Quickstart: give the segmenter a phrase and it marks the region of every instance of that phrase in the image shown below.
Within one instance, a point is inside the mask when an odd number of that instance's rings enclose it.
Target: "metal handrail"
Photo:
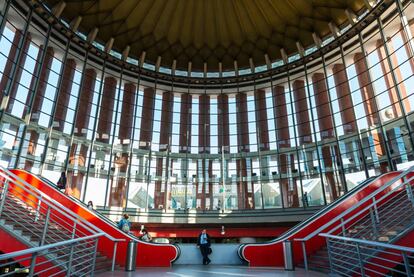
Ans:
[[[49,215],[52,210],[69,219],[74,223],[74,230],[68,230],[67,226],[65,226],[60,222],[54,221],[55,224],[69,232],[75,234],[75,229],[78,227],[84,228],[88,232],[93,234],[98,233],[102,233],[107,238],[113,242],[114,246],[112,260],[112,272],[115,268],[116,252],[118,242],[127,241],[124,239],[117,239],[106,233],[86,220],[64,206],[27,182],[0,165],[0,176],[4,179],[3,196],[0,206],[0,210],[2,210],[6,201],[6,196],[9,188],[8,183],[10,183],[17,187],[27,194],[36,198],[38,203],[38,209],[36,209],[36,218],[40,211],[41,205],[47,206],[46,219],[46,225],[42,233],[40,240],[41,246],[45,241],[46,237],[47,223],[49,220]],[[81,232],[79,235],[85,236],[85,233]],[[54,239],[48,239],[51,240],[57,241]]]
[[[380,178],[383,175],[380,175],[376,177],[371,177],[365,180],[337,199],[333,202],[328,205],[323,207],[308,218],[294,226],[278,237],[267,242],[263,242],[253,243],[254,245],[272,244],[277,242],[284,241],[288,237],[292,235],[298,231],[303,227],[311,223],[317,219],[321,215],[334,208],[348,198],[354,193],[358,191],[365,186],[376,179]],[[252,243],[241,244],[241,246],[245,246],[253,244]]]
[[[84,209],[98,217],[100,219],[104,221],[117,229],[119,229],[118,228],[114,221],[111,220],[104,216],[100,213],[95,210],[89,210],[86,205],[85,203],[74,197],[65,194],[62,196],[69,198],[70,200],[75,202],[83,207]],[[52,182],[48,179],[42,176],[34,176],[47,184],[52,187],[51,188],[55,189],[55,186],[53,182]],[[126,233],[122,232],[125,236],[127,236],[132,240],[136,241],[140,241],[138,238],[131,234]],[[124,239],[115,239],[113,240],[120,241],[127,241]],[[56,191],[60,191],[58,190],[56,189]]]
[[[308,270],[308,260],[306,246],[306,242],[320,234],[321,232],[326,231],[329,227],[333,226],[330,232],[335,231],[342,227],[344,229],[345,224],[361,215],[367,211],[367,208],[362,209],[346,220],[346,223],[344,223],[344,218],[352,212],[356,211],[358,209],[363,205],[365,205],[370,201],[372,202],[368,205],[368,209],[371,208],[381,202],[384,198],[388,197],[402,186],[413,179],[413,178],[404,181],[399,185],[384,195],[384,196],[377,200],[375,198],[377,195],[390,187],[402,179],[414,170],[414,166],[410,167],[389,181],[385,184],[368,195],[361,200],[355,205],[340,214],[331,220],[327,223],[323,225],[310,234],[303,238],[294,238],[294,241],[298,241],[301,242],[302,246],[303,257],[305,270]],[[339,223],[338,225],[334,226],[333,225]],[[342,230],[343,233],[346,230]]]
[[[368,276],[367,272],[373,273],[375,276],[392,275],[394,272],[400,276],[404,275],[409,276],[413,276],[414,267],[412,265],[414,248],[368,240],[339,236],[326,233],[322,233],[318,235],[326,239],[328,251],[328,257],[330,266],[330,270],[333,274],[338,273],[342,276]]]
[[[55,243],[36,247],[31,248],[17,251],[0,255],[0,260],[12,259],[19,256],[27,255],[40,252],[51,249],[52,248],[60,247],[73,244],[78,242],[96,238],[103,236],[105,236],[105,233],[98,233],[89,236],[72,239]]]
[[[343,231],[349,229],[354,226],[359,225],[366,225],[363,229],[359,229],[359,234],[363,231],[369,230],[372,224],[371,219],[367,214],[364,218],[362,218],[357,221],[353,222],[348,227],[344,227],[347,223],[365,212],[373,207],[377,214],[381,213],[382,223],[385,219],[386,223],[381,225],[382,228],[390,226],[391,223],[395,223],[398,220],[389,220],[390,217],[387,215],[392,215],[396,211],[402,208],[402,206],[406,205],[402,198],[406,197],[405,191],[401,190],[397,192],[398,189],[407,184],[414,179],[414,177],[412,177],[407,180],[396,187],[391,191],[382,197],[374,201],[356,214],[352,217],[348,218],[346,221],[342,221],[339,225],[327,232],[331,234],[339,228],[342,227]],[[391,207],[387,207],[386,212],[381,212],[384,210],[383,207],[388,203],[392,203],[397,201],[399,202]],[[407,213],[409,211],[400,211],[400,215]],[[384,198],[388,198],[386,202],[382,203],[381,202]]]
[[[345,211],[331,220],[327,223],[323,225],[313,232],[305,237],[306,238],[296,238],[293,240],[300,241],[306,241],[316,236],[324,230],[335,223],[336,222],[341,220],[342,218],[358,208],[370,200],[374,197],[379,193],[385,190],[398,181],[414,170],[414,166],[412,166],[404,171],[400,174],[389,181],[384,185],[373,192],[361,200],[355,205]]]
[[[7,173],[11,176],[17,180],[10,180],[14,183],[18,180],[20,182],[24,185],[30,189],[30,194],[32,191],[36,192],[43,197],[53,203],[59,208],[60,208],[76,218],[88,226],[94,229],[98,232],[105,233],[105,236],[113,242],[114,242],[114,246],[112,266],[112,270],[116,269],[115,268],[115,262],[117,247],[118,242],[124,242],[128,240],[126,239],[117,239],[108,234],[104,232],[99,228],[84,219],[77,214],[73,212],[37,188],[32,186],[23,180],[15,174],[7,170],[0,166],[0,174],[3,170],[3,174]],[[145,242],[141,240],[137,237],[132,234],[125,233],[119,230],[115,223],[107,218],[102,216],[97,211],[87,209],[84,204],[83,204],[77,200],[74,200],[88,212],[95,215],[99,218],[103,220],[112,227],[130,240],[145,244],[163,246],[173,246],[176,251],[176,257],[172,260],[176,260],[179,256],[181,251],[178,245],[166,244],[150,242]],[[55,189],[51,182],[45,178],[34,175],[30,173],[33,177],[38,179],[40,181],[48,183],[52,189]],[[66,195],[62,195],[73,201],[74,199]],[[28,189],[22,188],[26,191]],[[6,177],[10,178],[6,174]],[[17,185],[22,186],[19,184],[15,184]]]
[[[66,197],[75,202],[84,208],[84,209],[93,214],[106,223],[110,225],[118,230],[118,227],[115,222],[106,217],[96,210],[90,210],[87,208],[85,203],[76,198],[69,195],[64,195],[62,196]],[[173,246],[176,248],[177,252],[177,256],[175,260],[180,256],[181,251],[178,245],[153,242],[147,242],[143,241],[131,233],[126,233],[122,232],[126,237],[127,235],[129,239],[133,241],[149,245],[169,246]],[[55,187],[54,183],[48,179],[42,176],[34,176],[36,177],[42,181],[46,183],[54,189],[58,191]],[[126,241],[123,239],[119,241]]]
[[[413,179],[414,181],[414,176],[403,182],[393,189],[387,193],[382,196],[381,198],[377,199],[374,198],[378,193],[383,191],[386,188],[383,188],[369,198],[369,200],[374,199],[376,201],[371,203],[363,209],[359,211],[359,212],[348,218],[342,222],[337,226],[336,226],[327,233],[331,234],[339,228],[343,226],[350,221],[354,219],[379,203],[401,188],[403,186],[410,183]],[[349,211],[352,211],[356,209],[356,207],[360,207],[359,202],[358,205],[353,206]],[[347,213],[343,213],[343,216],[349,214],[348,210]],[[400,179],[406,175],[406,174],[400,178],[398,179]],[[389,201],[385,202],[386,203]],[[382,205],[384,204],[383,202]]]
[[[1,275],[2,276],[9,276],[28,270],[28,276],[32,276],[46,274],[49,276],[54,276],[60,274],[64,274],[67,276],[71,276],[78,272],[82,272],[82,276],[87,275],[94,275],[98,241],[99,237],[105,236],[105,233],[97,233],[86,237],[76,238],[51,244],[31,248],[1,255],[0,256],[0,261],[7,261],[1,264],[2,267],[6,267],[14,264],[20,264],[24,261],[26,261],[27,265],[16,270],[11,271]],[[47,259],[43,261],[37,261],[37,256],[42,256]],[[81,244],[85,243],[86,248]],[[82,247],[80,250],[77,248]],[[52,264],[46,265],[51,262]]]
[[[76,222],[88,231],[92,233],[99,232],[103,232],[100,230],[95,230],[91,229],[92,226],[85,224],[85,220],[80,221],[79,218],[74,217],[66,212],[66,211],[60,209],[62,208],[56,205],[55,206],[56,201],[51,201],[50,202],[51,198],[43,193],[39,195],[35,195],[31,190],[31,188],[27,189],[27,188],[19,184],[20,180],[18,181],[14,180],[0,171],[0,175],[13,183],[13,185],[17,186],[29,194],[35,196],[40,201],[47,206],[57,211],[68,218],[69,219],[73,220],[73,222]],[[66,229],[66,227],[60,224],[58,225]]]
[[[352,242],[364,244],[372,246],[377,247],[387,248],[404,252],[414,252],[414,248],[410,247],[403,246],[390,244],[374,241],[372,241],[360,239],[348,237],[334,235],[327,233],[320,233],[319,236],[350,242]]]
[[[104,233],[106,237],[112,241],[119,241],[117,242],[127,241],[124,239],[117,239],[108,234],[104,232],[100,229],[75,213],[52,198],[35,187],[34,187],[19,177],[8,170],[1,166],[0,167],[0,174],[6,173],[16,179],[13,179],[6,175],[4,177],[11,181],[16,185],[23,189],[27,192],[32,193],[30,192],[35,192],[41,197],[43,202],[47,204],[51,204],[51,206],[62,210],[67,216],[71,216],[80,222],[87,226],[83,226],[91,231],[91,228],[96,230],[94,232]],[[30,191],[25,188],[30,187]],[[24,188],[20,183],[24,184]]]

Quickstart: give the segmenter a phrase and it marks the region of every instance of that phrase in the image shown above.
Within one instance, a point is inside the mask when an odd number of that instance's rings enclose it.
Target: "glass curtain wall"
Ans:
[[[1,6],[0,71],[1,110],[0,115],[0,166],[22,168],[56,182],[62,170],[67,173],[72,195],[84,201],[92,201],[101,209],[172,210],[237,210],[291,208],[327,205],[369,177],[393,170],[401,170],[413,165],[414,121],[414,4],[403,5],[397,0],[380,16],[342,44],[328,51],[322,46],[316,57],[293,67],[288,65],[289,60],[277,62],[285,66],[285,70],[259,82],[245,85],[235,81],[229,85],[226,78],[218,79],[220,86],[193,87],[189,84],[172,82],[168,85],[155,79],[151,82],[134,70],[94,49],[81,47],[77,41],[84,37],[79,32],[77,40],[65,35],[55,40],[56,30],[28,6],[16,6],[7,1]]]

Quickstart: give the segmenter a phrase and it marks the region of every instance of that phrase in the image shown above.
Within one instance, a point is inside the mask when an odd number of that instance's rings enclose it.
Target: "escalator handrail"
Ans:
[[[335,207],[347,199],[356,192],[378,178],[382,177],[385,174],[381,174],[381,175],[370,177],[359,184],[333,202],[318,211],[310,217],[295,226],[291,229],[286,232],[290,231],[294,232],[299,229],[303,226],[306,225],[314,220],[327,211]]]
[[[289,237],[298,231],[303,227],[307,225],[316,219],[327,211],[335,207],[341,203],[346,199],[351,196],[362,188],[366,186],[373,181],[383,176],[383,174],[378,176],[369,178],[365,180],[356,186],[336,200],[318,211],[310,217],[294,226],[278,237],[274,239],[264,242],[259,242],[242,244],[238,247],[240,252],[239,256],[242,255],[242,248],[248,245],[263,245],[270,244],[285,240],[285,238]]]
[[[88,209],[86,204],[78,199],[69,195],[67,195],[63,193],[56,187],[55,183],[54,183],[45,177],[40,175],[34,175],[42,181],[46,183],[51,187],[66,197],[70,199],[78,204],[84,208],[84,209],[93,214],[106,223],[119,230],[119,229],[115,222],[107,217],[103,215],[98,211],[94,209],[92,210]],[[181,251],[181,250],[178,245],[161,243],[153,242],[147,242],[143,241],[139,238],[131,233],[122,233],[127,236],[131,239],[131,240],[142,243],[146,244],[155,245],[162,245],[160,246],[166,245],[173,246],[176,248],[177,256],[173,261],[177,260]],[[26,170],[20,169],[18,169],[24,171]]]
[[[101,213],[94,209],[92,210],[88,209],[86,204],[73,196],[67,195],[63,193],[57,188],[55,183],[54,183],[48,179],[40,175],[36,175],[40,180],[46,183],[50,186],[57,191],[61,193],[65,196],[69,198],[74,202],[75,202],[80,205],[84,208],[98,217],[107,223],[112,225],[115,227],[117,227],[116,223],[105,216],[101,214]]]
[[[38,189],[16,175],[9,170],[0,165],[0,172],[3,172],[5,176],[11,179],[13,178],[14,185],[15,185],[23,189],[24,191],[29,192],[28,189],[30,189],[31,193],[35,193],[40,196],[47,205],[52,205],[61,210],[61,212],[65,213],[85,225],[85,227],[92,230],[97,233],[105,233],[105,237],[115,242],[123,241],[125,240],[116,239],[111,236],[89,222],[72,211],[67,208],[57,201]]]
[[[104,236],[113,241],[119,242],[126,241],[125,239],[117,239],[113,237],[105,232],[104,232],[99,228],[80,216],[69,209],[56,200],[46,194],[19,177],[13,173],[9,170],[4,168],[5,167],[0,166],[0,170],[4,170],[14,178],[27,186],[32,190],[40,195],[41,195],[60,208],[71,215],[78,219],[84,223],[89,227],[94,229],[99,232],[103,232],[103,233],[107,234]],[[17,169],[17,170],[28,173],[32,176],[37,178],[41,181],[43,181],[39,176],[22,169]],[[56,189],[56,184],[51,187],[60,193],[64,196],[66,197],[68,196],[64,194],[60,191]],[[48,185],[52,184],[54,184],[49,181]]]
[[[360,215],[365,212],[371,207],[373,207],[377,205],[377,203],[382,203],[379,205],[383,205],[387,203],[389,201],[383,202],[381,201],[389,197],[404,186],[408,184],[414,180],[414,176],[410,177],[410,178],[406,179],[400,184],[396,187],[389,191],[385,194],[380,196],[380,198],[373,198],[377,195],[372,195],[372,197],[368,200],[372,199],[376,201],[363,208],[355,214],[345,220],[338,225],[329,230],[328,233],[331,234],[339,228],[343,226],[350,221],[354,219]],[[391,185],[395,183],[395,182],[391,184]]]
[[[381,192],[388,188],[396,182],[414,170],[414,166],[411,166],[411,167],[402,172],[397,176],[392,179],[385,184],[368,195],[359,201],[357,204],[346,210],[339,215],[334,218],[304,238],[300,239],[300,238],[294,240],[301,241],[306,241],[315,236],[316,236],[322,231],[333,224],[335,222],[347,215],[351,212],[360,207],[375,196],[376,195]]]

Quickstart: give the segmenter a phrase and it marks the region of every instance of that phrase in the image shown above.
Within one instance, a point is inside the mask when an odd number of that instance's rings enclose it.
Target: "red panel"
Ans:
[[[294,239],[303,238],[310,234],[339,215],[343,212],[355,205],[371,193],[386,183],[400,174],[399,172],[390,172],[375,180],[359,191],[355,193],[353,197],[346,199],[338,205],[334,207],[305,226],[292,235],[275,240],[275,241],[264,244],[249,244],[244,247],[242,255],[248,261],[250,266],[269,266],[284,267],[284,259],[282,242],[285,240],[289,240],[293,242],[293,246],[294,260],[295,264],[300,263],[303,259],[302,247],[300,242],[294,240]],[[307,241],[306,245],[307,253],[312,253],[322,248],[325,244],[325,238],[317,236]],[[388,192],[391,188],[383,191],[380,195],[383,195]],[[333,226],[329,226],[325,231],[329,230]],[[397,186],[398,181],[393,187]],[[354,214],[359,211],[354,211]]]
[[[34,175],[25,171],[17,169],[12,169],[10,171],[58,202],[78,215],[91,223],[95,226],[116,239],[124,239],[127,241],[118,243],[116,258],[117,265],[125,266],[127,244],[132,238],[114,226],[101,219],[84,207],[71,200],[68,196],[64,195],[54,188],[43,182]],[[167,267],[171,266],[171,262],[175,260],[178,254],[175,246],[166,244],[149,244],[139,241],[138,245],[137,266],[150,266]],[[108,257],[112,259],[114,243],[107,238],[104,237],[99,239],[98,247],[98,251]]]
[[[28,248],[26,245],[7,232],[0,228],[0,251],[7,253],[23,250]],[[49,276],[60,271],[60,268],[51,269],[50,268],[54,267],[54,264],[50,262],[45,258],[39,255],[36,259],[37,263],[45,262],[45,263],[35,268],[37,272],[41,271],[45,269],[49,269],[46,273],[41,274],[38,276]],[[30,266],[30,260],[26,260],[19,263],[24,266]],[[55,276],[66,276],[63,273]],[[16,259],[22,258],[21,256]]]

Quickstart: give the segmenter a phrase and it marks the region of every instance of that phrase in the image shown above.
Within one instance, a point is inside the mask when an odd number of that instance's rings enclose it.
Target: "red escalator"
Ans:
[[[378,189],[391,180],[398,176],[401,172],[390,172],[373,179],[368,180],[355,188],[342,197],[323,209],[307,220],[299,224],[287,232],[276,239],[265,243],[254,243],[241,245],[239,249],[239,256],[246,261],[251,266],[265,266],[284,267],[284,261],[283,242],[287,240],[291,241],[292,245],[294,264],[297,265],[304,260],[303,244],[298,240],[308,237],[316,232],[323,232],[334,226],[329,225],[331,221]],[[325,239],[317,235],[310,237],[306,242],[306,253],[313,253],[323,248],[326,244]],[[392,189],[392,186],[380,192],[383,195]],[[348,215],[356,214],[358,211],[357,209]]]
[[[88,210],[84,204],[71,197],[65,195],[42,178],[23,170],[15,169],[11,169],[10,171],[39,190],[55,200],[109,235],[116,239],[126,240],[117,244],[116,259],[116,263],[121,266],[125,266],[127,245],[129,241],[134,240],[138,242],[137,249],[138,254],[136,261],[137,267],[168,267],[179,257],[180,251],[177,245],[166,244],[150,243],[137,240],[137,238],[129,235],[118,229],[114,222],[96,212]],[[114,243],[106,238],[101,238],[98,244],[98,251],[108,257],[113,257]]]

